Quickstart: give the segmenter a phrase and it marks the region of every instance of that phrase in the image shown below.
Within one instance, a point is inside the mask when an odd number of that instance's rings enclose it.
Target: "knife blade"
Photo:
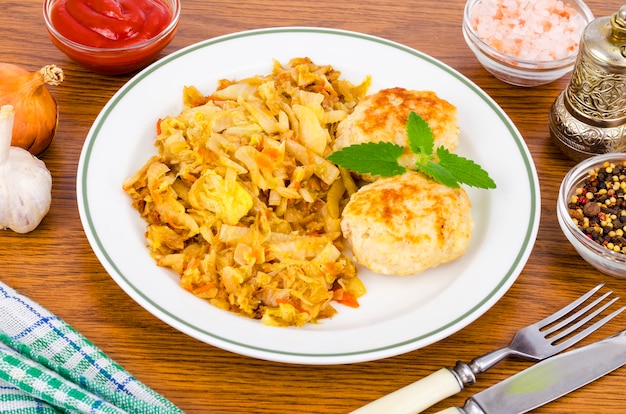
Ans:
[[[626,364],[626,330],[594,343],[547,359],[469,398],[463,407],[447,408],[438,414],[521,414],[546,404],[587,384],[617,369]]]

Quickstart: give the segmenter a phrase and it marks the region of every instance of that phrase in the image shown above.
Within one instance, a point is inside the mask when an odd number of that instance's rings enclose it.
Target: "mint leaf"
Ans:
[[[382,176],[390,176],[402,174],[406,171],[406,168],[398,164],[398,158],[402,155],[404,148],[398,145],[388,142],[366,143],[351,145],[331,154],[327,159],[342,167],[353,171],[360,174],[368,174]]]
[[[436,181],[440,182],[440,183],[452,188],[460,188],[457,178],[441,165],[431,161],[427,161],[426,163],[422,164],[416,164],[417,170],[429,176]]]
[[[422,153],[430,155],[433,154],[434,142],[433,134],[428,124],[423,118],[413,111],[412,110],[409,114],[406,125],[406,129],[410,150],[416,154]]]
[[[453,175],[458,182],[474,187],[486,189],[496,188],[496,184],[486,171],[472,161],[451,152],[441,145],[437,150],[437,156],[439,159],[439,164]]]
[[[434,140],[433,133],[427,122],[412,110],[407,118],[406,129],[410,151],[416,155],[414,169],[451,188],[459,188],[460,184],[487,189],[496,188],[496,185],[487,172],[474,162],[450,152],[445,147],[441,146],[434,151]],[[388,142],[367,142],[346,147],[329,155],[327,159],[342,167],[360,174],[368,174],[387,177],[404,173],[407,169],[398,162],[404,151],[404,147]]]

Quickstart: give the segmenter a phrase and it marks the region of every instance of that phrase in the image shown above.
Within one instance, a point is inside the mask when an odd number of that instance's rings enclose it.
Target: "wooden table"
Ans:
[[[521,132],[534,158],[542,189],[541,222],[536,245],[519,279],[496,305],[468,327],[435,344],[413,352],[379,361],[335,366],[305,366],[268,362],[230,353],[198,341],[166,325],[139,306],[108,276],[89,246],[78,215],[75,186],[78,159],[87,131],[104,104],[131,76],[106,77],[93,74],[70,61],[50,43],[43,22],[41,0],[3,0],[0,15],[0,61],[20,64],[32,70],[53,62],[67,72],[63,86],[50,88],[60,104],[60,122],[57,138],[42,157],[54,179],[52,208],[37,230],[25,235],[0,230],[1,280],[62,317],[142,381],[190,413],[345,413],[459,360],[465,361],[508,343],[517,328],[533,323],[603,280],[620,295],[626,295],[626,282],[596,272],[578,256],[563,236],[556,221],[555,204],[560,180],[575,163],[562,155],[553,144],[548,134],[548,109],[558,94],[568,85],[568,76],[546,86],[525,89],[503,84],[484,70],[468,49],[461,34],[463,0],[423,0],[412,2],[321,0],[315,2],[276,0],[227,1],[184,0],[179,32],[164,54],[208,38],[243,30],[275,26],[320,26],[358,31],[390,39],[422,51],[454,67],[480,86],[507,112]],[[542,413],[586,412],[591,413],[623,412],[626,402],[623,386],[626,374],[623,369],[536,411]],[[472,394],[530,365],[527,361],[509,359],[481,376],[479,383],[434,408],[429,412],[462,402]],[[588,4],[596,16],[605,16],[617,11],[622,4],[615,0],[588,0]],[[621,316],[583,342],[595,341],[626,327],[626,316]]]

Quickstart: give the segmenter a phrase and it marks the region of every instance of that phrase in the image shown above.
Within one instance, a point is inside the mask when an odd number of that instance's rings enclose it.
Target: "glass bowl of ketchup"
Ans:
[[[162,50],[170,43],[176,32],[180,16],[180,0],[44,0],[43,9],[44,18],[52,43],[70,58],[84,67],[94,72],[109,75],[125,74],[141,69],[154,61]]]

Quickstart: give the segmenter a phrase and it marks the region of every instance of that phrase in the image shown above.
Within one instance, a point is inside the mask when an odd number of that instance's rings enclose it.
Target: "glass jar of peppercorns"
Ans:
[[[582,258],[602,272],[617,277],[626,278],[626,153],[611,153],[591,157],[581,162],[569,171],[562,181],[557,204],[557,218],[564,234]]]

